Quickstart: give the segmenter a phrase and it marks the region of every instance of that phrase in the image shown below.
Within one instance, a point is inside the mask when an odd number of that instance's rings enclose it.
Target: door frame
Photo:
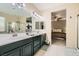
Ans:
[[[78,34],[79,36],[78,30],[79,32],[79,24],[78,26],[79,19],[78,21],[79,17],[79,13],[77,16],[77,48],[79,48],[78,41],[79,41],[78,38],[79,40]]]
[[[51,45],[52,43],[52,25],[53,27],[52,22],[52,13],[55,12],[63,10],[66,10],[66,26],[65,30],[66,32],[67,25],[67,9],[58,9],[60,10],[52,11],[51,14]],[[64,43],[66,44],[66,42]],[[66,33],[66,34],[67,34],[68,33]],[[67,37],[67,36],[66,35],[66,37]],[[67,41],[67,40],[66,39],[66,41]],[[65,45],[65,46],[66,46],[67,45]]]

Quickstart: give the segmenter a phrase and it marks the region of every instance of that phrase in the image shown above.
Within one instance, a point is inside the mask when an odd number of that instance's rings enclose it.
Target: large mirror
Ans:
[[[24,7],[20,7],[19,5],[20,5],[19,3],[15,5],[11,3],[0,3],[0,33],[14,33],[14,32],[25,32],[26,31],[26,25],[27,23],[26,22],[27,17],[30,17],[31,16],[30,13],[27,10],[24,10]],[[21,4],[22,5],[22,4]],[[18,7],[19,6],[19,7]]]
[[[5,32],[5,18],[0,16],[0,32]]]
[[[35,29],[39,30],[43,30],[44,28],[44,22],[42,21],[36,21],[35,24]]]

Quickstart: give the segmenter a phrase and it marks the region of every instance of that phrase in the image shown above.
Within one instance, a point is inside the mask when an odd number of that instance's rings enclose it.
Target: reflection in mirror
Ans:
[[[15,26],[16,32],[20,32],[20,21],[16,21],[16,28]]]
[[[25,32],[26,30],[25,26],[26,28],[26,16],[21,16],[11,15],[1,12],[0,11],[0,16],[3,16],[1,17],[0,18],[0,32],[10,33],[19,32]]]
[[[36,29],[40,29],[43,30],[44,28],[44,22],[42,21],[38,21],[36,22],[35,23],[35,27]]]
[[[39,29],[44,29],[44,22],[40,22],[40,26],[41,28]]]
[[[0,17],[0,32],[5,32],[5,18],[1,16]]]
[[[35,24],[35,28],[38,29],[40,29],[39,22],[36,22]]]
[[[4,33],[2,32],[7,33],[21,32],[25,32],[26,30],[26,23],[27,25],[26,20],[26,19],[31,16],[30,12],[26,10],[25,11],[23,6],[23,8],[18,8],[15,6],[14,6],[10,3],[0,3],[0,33]]]
[[[9,33],[12,32],[16,32],[16,24],[17,23],[13,22],[9,24]]]

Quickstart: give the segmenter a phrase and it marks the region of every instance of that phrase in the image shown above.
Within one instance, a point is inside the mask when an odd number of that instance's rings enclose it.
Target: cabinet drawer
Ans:
[[[40,39],[39,41],[38,39],[34,41],[34,47],[40,44]]]
[[[46,38],[46,34],[43,34],[41,38],[41,46],[44,45]]]
[[[21,54],[21,53],[20,49],[17,49],[10,51],[2,55],[3,56],[20,56]]]
[[[39,44],[38,46],[34,47],[34,53],[35,53],[39,50],[40,46]]]
[[[34,47],[41,44],[41,36],[40,35],[35,37],[34,38]]]

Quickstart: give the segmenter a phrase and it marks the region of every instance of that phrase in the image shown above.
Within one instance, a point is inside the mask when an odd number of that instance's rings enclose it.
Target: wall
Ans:
[[[67,23],[66,27],[67,25],[66,31],[67,35],[66,40],[67,38],[66,42],[66,46],[69,47],[73,48],[77,48],[77,16],[79,13],[79,8],[76,6],[79,6],[79,5],[73,5],[75,6],[71,5],[71,7],[68,7],[67,12]]]
[[[47,38],[46,36],[48,43],[49,41],[51,46],[51,30],[52,32],[51,27],[51,13],[50,12],[47,12],[43,13],[43,14],[45,25],[45,30],[44,31],[46,32],[47,36]]]
[[[20,25],[20,30],[21,28],[20,32],[25,32],[26,30],[26,23],[27,25],[26,21],[27,17],[25,16],[19,16],[19,20],[21,24]]]
[[[47,18],[45,19],[46,27],[47,37],[49,38],[47,38],[51,43],[51,12],[57,11],[61,10],[66,9],[66,14],[67,12],[66,17],[66,47],[75,48],[77,48],[77,14],[79,14],[79,7],[78,9],[79,4],[65,4],[65,5],[55,8],[52,9],[47,11],[43,12],[43,17]],[[72,18],[70,18],[71,15]]]
[[[66,31],[65,32],[66,26],[66,21],[65,20],[61,20],[59,21],[52,21],[52,32],[54,28],[55,29],[61,29],[61,31],[65,33]]]
[[[18,19],[18,17],[14,15],[10,15],[2,12],[0,12],[0,16],[5,17],[6,21],[13,22],[13,21],[17,21]]]

